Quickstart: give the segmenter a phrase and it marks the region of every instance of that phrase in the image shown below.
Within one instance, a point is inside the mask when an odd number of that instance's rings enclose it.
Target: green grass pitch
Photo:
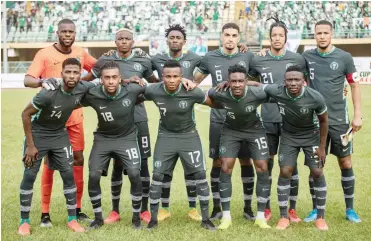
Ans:
[[[200,228],[200,224],[187,218],[188,205],[181,164],[177,165],[174,175],[170,200],[171,218],[160,223],[158,229],[152,232],[144,230],[134,231],[131,226],[131,204],[129,190],[129,181],[125,175],[121,201],[121,221],[116,224],[104,226],[99,230],[81,234],[73,233],[67,229],[66,222],[67,214],[61,179],[57,171],[55,174],[51,205],[51,216],[54,226],[51,230],[39,228],[40,212],[40,173],[35,183],[31,217],[32,234],[27,240],[175,240],[282,240],[370,240],[371,230],[371,170],[370,165],[371,147],[371,127],[368,123],[371,119],[371,86],[362,86],[363,114],[363,130],[355,135],[353,162],[356,178],[355,207],[363,222],[359,224],[351,224],[345,220],[345,207],[340,180],[340,171],[335,156],[328,156],[325,168],[325,173],[328,187],[326,220],[329,226],[329,232],[318,232],[313,223],[292,224],[286,231],[268,230],[261,230],[242,218],[243,206],[243,198],[239,164],[235,166],[233,177],[233,195],[231,205],[231,212],[233,219],[233,224],[231,228],[225,231],[209,232]],[[22,144],[24,136],[21,119],[21,112],[38,90],[2,90],[2,161],[1,165],[2,173],[2,205],[1,222],[2,240],[17,240],[21,239],[17,234],[17,229],[19,222],[19,188],[23,172],[22,159]],[[92,209],[87,191],[88,165],[88,160],[93,138],[92,134],[97,123],[96,115],[92,109],[85,107],[85,174],[85,185],[83,201],[83,211],[93,218]],[[311,200],[308,187],[308,168],[304,166],[302,153],[298,160],[300,180],[300,187],[297,208],[298,214],[302,219],[311,209]],[[196,111],[197,126],[204,146],[204,151],[208,151],[209,107],[197,106]],[[146,105],[149,118],[149,124],[151,136],[152,152],[156,139],[159,116],[158,111],[154,104],[148,102]],[[107,216],[111,208],[110,177],[101,179],[103,214]],[[274,227],[279,217],[279,209],[277,204],[276,187],[278,171],[278,166],[275,162],[273,179],[272,198],[273,219],[269,223]],[[207,157],[208,179],[212,161]],[[256,200],[254,194],[253,207],[256,211]],[[148,163],[152,171],[152,158]],[[213,201],[210,200],[210,209]],[[351,116],[354,111],[350,110]]]

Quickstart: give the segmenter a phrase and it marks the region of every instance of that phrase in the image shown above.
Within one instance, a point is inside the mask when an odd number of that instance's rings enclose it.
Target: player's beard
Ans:
[[[62,47],[67,48],[72,46],[75,40],[75,38],[72,39],[69,45],[67,45],[63,42],[62,38],[59,38],[59,42]]]
[[[76,87],[77,82],[73,81],[63,80],[64,81],[64,85],[68,87],[69,90],[71,90]]]

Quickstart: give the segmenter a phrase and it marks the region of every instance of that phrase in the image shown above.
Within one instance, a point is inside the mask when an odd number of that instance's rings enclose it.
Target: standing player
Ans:
[[[166,54],[161,54],[159,53],[151,58],[152,65],[153,69],[157,71],[160,81],[162,81],[163,68],[166,61],[171,60],[179,61],[182,71],[182,75],[184,78],[192,80],[194,69],[200,65],[201,57],[191,51],[184,52],[182,47],[186,44],[186,29],[178,24],[170,25],[165,32],[165,36],[167,39],[167,44],[170,52]],[[196,185],[192,175],[185,175],[185,180],[189,205],[189,209],[188,216],[194,220],[200,221],[201,217],[197,211],[196,206],[196,200],[197,196],[196,189]],[[170,215],[169,207],[170,189],[172,179],[172,175],[164,175],[163,185],[161,199],[162,207],[159,211],[158,218],[160,222],[171,216]]]
[[[68,119],[73,111],[78,105],[80,99],[85,93],[92,83],[85,83],[79,82],[81,73],[81,64],[76,58],[68,58],[61,63],[62,67],[62,72],[63,84],[54,91],[49,91],[42,89],[25,109],[22,114],[22,118],[25,135],[24,152],[24,160],[25,168],[22,182],[20,188],[20,200],[21,220],[18,232],[21,235],[30,235],[30,224],[29,215],[31,207],[33,192],[33,185],[36,179],[41,163],[43,157],[47,155],[49,157],[47,165],[50,170],[59,170],[63,181],[63,186],[68,212],[68,227],[76,232],[84,232],[84,230],[76,220],[76,188],[71,167],[73,162],[73,154],[72,149],[65,126]]]
[[[206,176],[206,169],[202,145],[195,123],[193,116],[193,107],[195,103],[203,103],[205,100],[205,96],[199,87],[188,92],[181,84],[182,74],[180,62],[173,60],[169,60],[164,65],[162,74],[164,82],[152,85],[147,88],[144,94],[145,99],[154,101],[160,112],[161,117],[154,155],[154,167],[152,179],[152,183],[150,188],[151,218],[147,228],[150,229],[157,227],[158,221],[158,211],[162,188],[162,184],[165,174],[172,175],[176,162],[180,157],[186,175],[192,175],[196,183],[196,187],[197,193],[200,203],[202,218],[201,226],[206,229],[215,230],[215,226],[209,219],[208,205],[209,201],[209,188]]]
[[[327,188],[325,178],[323,174],[323,167],[326,155],[325,150],[328,127],[327,108],[324,99],[320,93],[310,88],[304,87],[305,80],[305,76],[301,66],[291,66],[287,68],[285,75],[284,85],[264,85],[263,88],[267,95],[277,101],[283,121],[281,140],[279,151],[279,155],[280,173],[277,186],[278,200],[281,217],[276,228],[282,230],[287,228],[290,222],[287,208],[290,191],[290,181],[295,166],[297,166],[297,159],[300,149],[303,149],[305,157],[305,163],[310,169],[311,175],[314,180],[314,190],[317,197],[316,201],[316,205],[318,212],[316,223],[317,228],[321,230],[327,230],[328,227],[324,219]]]
[[[100,69],[107,61],[113,61],[117,63],[120,69],[120,74],[123,79],[133,79],[144,78],[151,82],[158,82],[152,71],[151,60],[138,54],[132,50],[134,43],[132,30],[126,29],[121,29],[117,31],[115,41],[117,48],[111,55],[100,57],[92,70],[90,75],[86,77],[87,80],[91,80],[95,78],[101,78],[101,73]],[[138,142],[141,154],[141,176],[143,191],[143,195],[141,211],[140,215],[143,220],[148,223],[150,219],[150,214],[148,211],[148,202],[150,179],[148,167],[148,159],[151,155],[150,139],[149,134],[147,114],[143,103],[135,106],[134,118],[138,133]],[[122,183],[122,177],[123,167],[121,166],[121,162],[114,161],[114,167],[112,173],[111,186],[113,210],[105,220],[105,223],[113,223],[120,220],[119,207]]]
[[[346,219],[354,223],[362,222],[354,210],[353,203],[354,199],[355,179],[354,173],[352,167],[351,155],[353,151],[353,144],[351,141],[343,147],[340,135],[347,133],[350,123],[353,132],[359,131],[362,126],[362,119],[361,100],[359,84],[357,81],[357,75],[352,56],[348,53],[336,47],[331,44],[332,30],[332,24],[324,19],[315,24],[315,37],[317,44],[317,48],[303,53],[303,56],[307,62],[309,79],[308,80],[309,86],[322,94],[325,99],[328,108],[329,122],[329,129],[326,149],[330,148],[330,152],[337,157],[342,176],[341,179],[344,195],[346,207]],[[345,83],[345,78],[351,87],[354,110],[354,118],[352,122],[349,121],[346,98],[344,95],[343,90]],[[313,199],[313,210],[304,221],[315,221],[318,210],[315,209],[315,199]],[[309,176],[310,187],[314,187],[313,186],[313,177]],[[316,196],[312,188],[311,188],[311,195]]]
[[[239,152],[243,148],[242,143],[247,144],[247,148],[251,158],[253,159],[257,175],[257,181],[256,192],[258,208],[255,224],[262,228],[270,228],[264,216],[264,211],[268,198],[269,185],[268,162],[268,146],[266,140],[266,133],[257,111],[258,106],[267,100],[267,96],[261,89],[254,87],[248,88],[246,78],[247,72],[245,67],[239,64],[231,66],[228,70],[228,81],[231,87],[228,91],[218,92],[214,89],[208,90],[208,96],[215,105],[222,106],[227,112],[226,119],[222,128],[219,149],[222,166],[220,177],[220,194],[223,211],[223,217],[218,229],[226,229],[230,227],[232,223],[230,211],[230,204],[232,192],[232,186],[231,177],[235,162]]]
[[[24,86],[36,88],[40,86],[41,78],[47,78],[60,77],[62,68],[62,62],[68,58],[77,58],[85,70],[90,71],[96,60],[92,57],[81,47],[73,46],[75,39],[76,32],[74,23],[68,19],[63,19],[58,24],[58,28],[57,35],[60,41],[51,46],[41,50],[37,53],[31,65],[28,70],[24,80]],[[89,219],[85,214],[81,212],[81,202],[83,194],[83,188],[84,184],[83,177],[83,169],[84,159],[83,155],[84,145],[83,116],[82,108],[74,111],[66,124],[73,150],[74,165],[73,170],[77,191],[76,202],[77,200],[77,216],[79,220]],[[52,225],[49,213],[54,171],[48,168],[47,161],[45,159],[41,182],[41,194],[42,206],[41,227],[51,227]]]
[[[307,67],[304,59],[300,54],[294,53],[286,49],[285,45],[287,41],[287,29],[284,23],[275,18],[273,18],[276,22],[270,25],[270,38],[271,46],[266,56],[255,56],[251,62],[248,77],[254,79],[259,76],[261,84],[283,84],[285,71],[288,67],[295,64],[304,70]],[[281,131],[281,123],[282,119],[278,107],[276,103],[262,103],[261,115],[263,122],[266,131],[270,155],[268,162],[268,167],[270,183],[272,185],[272,171],[274,164],[274,157],[277,153]],[[299,178],[297,168],[295,165],[291,178],[290,185],[290,202],[289,217],[291,222],[300,222],[301,220],[296,213],[296,202],[298,194]],[[265,216],[268,222],[272,216],[270,206],[270,200],[268,200],[267,206],[265,212]]]
[[[103,86],[99,86],[90,90],[81,100],[81,105],[86,106],[90,106],[96,111],[98,118],[98,127],[94,135],[94,142],[89,160],[89,182],[88,186],[90,199],[92,204],[95,216],[95,220],[90,224],[90,228],[97,229],[103,225],[103,217],[101,205],[101,195],[100,180],[102,173],[107,172],[108,166],[111,158],[115,158],[127,173],[131,184],[131,192],[133,216],[132,221],[133,227],[136,229],[140,228],[140,209],[142,198],[142,185],[140,177],[141,156],[139,151],[136,126],[134,122],[134,113],[135,105],[138,95],[144,92],[144,87],[134,84],[121,85],[120,69],[118,64],[112,61],[104,63],[100,70],[100,76]]]
[[[208,74],[211,74],[213,87],[214,87],[224,80],[228,80],[228,67],[237,64],[243,65],[248,73],[250,64],[253,57],[253,53],[249,51],[245,53],[240,52],[237,45],[240,40],[240,31],[238,26],[234,23],[228,23],[223,26],[221,35],[222,47],[218,49],[207,53],[201,61],[200,67],[196,71],[194,77],[195,82],[199,84],[201,82],[206,78]],[[226,114],[226,110],[221,110],[211,109],[210,120],[209,140],[210,144],[210,156],[213,160],[213,166],[211,172],[211,188],[213,195],[214,208],[210,220],[219,219],[223,216],[221,210],[219,189],[219,179],[221,168],[221,162],[219,156],[219,148],[221,132]],[[244,199],[245,203],[244,208],[244,217],[249,220],[253,220],[255,218],[251,209],[251,205],[254,183],[254,170],[248,153],[245,144],[242,144],[241,150],[238,156],[240,160],[241,168],[241,178],[243,183]]]

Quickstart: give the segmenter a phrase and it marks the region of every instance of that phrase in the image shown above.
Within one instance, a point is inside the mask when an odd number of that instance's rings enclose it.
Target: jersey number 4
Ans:
[[[50,117],[57,117],[59,120],[62,114],[62,111],[52,111],[52,113]]]

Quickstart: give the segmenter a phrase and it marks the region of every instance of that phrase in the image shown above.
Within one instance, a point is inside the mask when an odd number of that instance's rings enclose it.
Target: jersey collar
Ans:
[[[179,61],[183,58],[184,54],[182,50],[182,53],[180,57],[176,58],[171,57],[170,53],[168,52],[167,54],[168,58],[174,60]]]
[[[224,52],[222,46],[221,48],[220,46],[219,51],[222,55],[226,57],[231,58],[237,55],[238,53],[239,55],[239,50],[234,54],[229,55],[225,53]]]
[[[120,94],[121,90],[121,85],[120,83],[118,90],[117,90],[115,95],[113,96],[111,96],[107,93],[106,92],[103,85],[102,86],[101,88],[103,93],[107,98],[112,100],[116,99],[119,94]]]
[[[299,99],[303,96],[306,89],[306,88],[304,85],[303,88],[299,96],[295,97],[292,97],[289,93],[286,87],[285,88],[286,95],[290,98],[290,100],[294,102]]]
[[[278,56],[273,55],[270,50],[268,50],[268,54],[273,58],[278,60],[284,57],[286,53],[286,47],[284,53]]]
[[[73,90],[70,92],[66,92],[63,87],[65,85],[64,81],[61,86],[60,84],[60,89],[63,94],[71,96],[73,95]]]
[[[173,96],[177,95],[180,91],[182,87],[182,83],[179,84],[178,90],[173,93],[169,93],[166,89],[166,87],[164,83],[163,84],[163,88],[166,93],[171,96]]]
[[[127,61],[134,57],[135,54],[134,51],[131,51],[131,53],[129,57],[127,58],[121,58],[118,53],[119,52],[115,51],[115,57],[120,60]]]
[[[241,98],[237,98],[233,96],[231,89],[232,88],[229,88],[229,92],[231,97],[236,101],[239,102],[246,97],[248,88],[248,86],[245,87],[245,92],[243,96]]]
[[[336,48],[334,45],[333,47],[330,51],[325,53],[321,53],[318,49],[319,48],[316,48],[316,52],[322,57],[325,57],[332,53],[335,49]]]

